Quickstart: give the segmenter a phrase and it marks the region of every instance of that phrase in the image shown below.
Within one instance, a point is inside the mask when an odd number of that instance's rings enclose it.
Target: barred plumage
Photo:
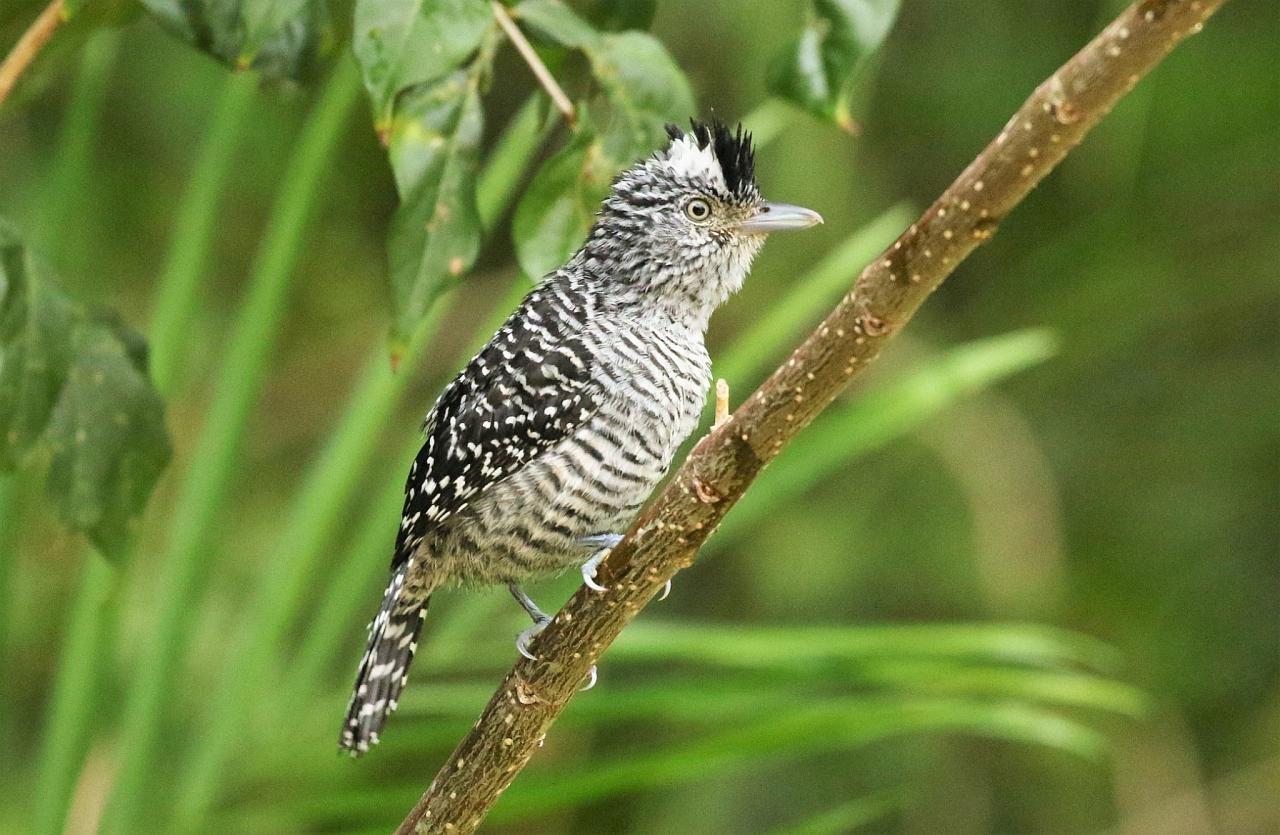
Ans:
[[[424,423],[425,444],[409,470],[403,516],[382,607],[375,618],[340,741],[341,748],[358,755],[374,743],[404,684],[430,594],[447,583],[517,583],[584,563],[601,542],[625,529],[670,465],[677,448],[696,426],[712,373],[703,338],[711,312],[739,288],[767,232],[811,225],[821,219],[807,210],[764,202],[755,183],[750,135],[695,122],[690,136],[670,126],[671,145],[619,175],[583,248],[528,295],[490,341],[443,392]]]

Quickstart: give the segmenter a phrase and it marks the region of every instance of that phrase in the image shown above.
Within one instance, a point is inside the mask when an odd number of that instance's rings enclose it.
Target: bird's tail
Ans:
[[[361,755],[378,742],[379,734],[388,716],[397,707],[397,700],[407,681],[407,672],[414,655],[430,598],[406,606],[400,598],[407,566],[401,566],[395,573],[384,595],[382,606],[370,625],[367,648],[360,662],[352,696],[340,737],[339,747],[353,756]]]

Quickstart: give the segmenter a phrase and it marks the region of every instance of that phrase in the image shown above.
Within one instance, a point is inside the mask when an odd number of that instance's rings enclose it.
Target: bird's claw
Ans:
[[[588,671],[588,680],[586,684],[579,688],[579,692],[584,692],[593,689],[598,680],[597,666],[593,664]]]
[[[608,588],[598,583],[595,579],[599,565],[608,554],[608,550],[602,550],[584,563],[581,570],[584,584],[593,590],[599,592],[607,592]]]
[[[670,594],[672,587],[672,582],[669,578],[665,583],[662,591],[657,598],[658,602],[664,601]]]
[[[527,659],[535,661],[539,659],[529,651],[529,646],[533,639],[537,637],[546,627],[550,622],[550,618],[544,618],[536,621],[529,627],[519,633],[515,642],[518,652]]]
[[[622,539],[621,535],[611,534],[607,535],[589,537],[584,541],[589,543],[602,545],[582,566],[581,570],[584,584],[595,591],[600,592],[605,592],[609,589],[597,582],[596,577],[598,567],[607,557],[615,545]]]

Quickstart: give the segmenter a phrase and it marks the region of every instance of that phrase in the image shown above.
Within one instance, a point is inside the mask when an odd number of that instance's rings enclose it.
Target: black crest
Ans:
[[[731,131],[723,122],[713,118],[710,124],[691,119],[690,123],[693,136],[700,149],[706,149],[710,144],[720,165],[728,189],[735,194],[744,195],[757,189],[754,171],[754,148],[751,135],[739,124],[736,131]],[[685,133],[675,124],[668,124],[665,129],[672,141],[685,138]]]

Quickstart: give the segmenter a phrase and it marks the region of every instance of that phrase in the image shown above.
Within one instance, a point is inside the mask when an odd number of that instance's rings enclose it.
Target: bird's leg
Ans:
[[[588,587],[596,591],[605,592],[607,588],[599,584],[595,579],[598,568],[611,551],[624,537],[620,534],[609,534],[586,537],[580,541],[591,546],[599,546],[597,551],[582,565],[582,574],[584,582]],[[664,601],[671,591],[671,582],[669,579],[657,600]]]
[[[537,660],[535,656],[529,652],[528,645],[536,636],[542,632],[550,621],[551,617],[541,610],[524,591],[513,583],[508,585],[509,590],[518,603],[524,608],[533,621],[533,625],[519,633],[516,640],[516,647],[520,654],[531,660]]]
[[[513,583],[507,586],[511,593],[533,620],[533,625],[517,635],[516,646],[521,655],[531,660],[539,660],[528,650],[528,645],[536,636],[542,632],[551,621],[551,617],[541,610],[524,591]],[[593,664],[589,670],[587,683],[580,689],[584,691],[592,689],[597,681],[597,667]]]

